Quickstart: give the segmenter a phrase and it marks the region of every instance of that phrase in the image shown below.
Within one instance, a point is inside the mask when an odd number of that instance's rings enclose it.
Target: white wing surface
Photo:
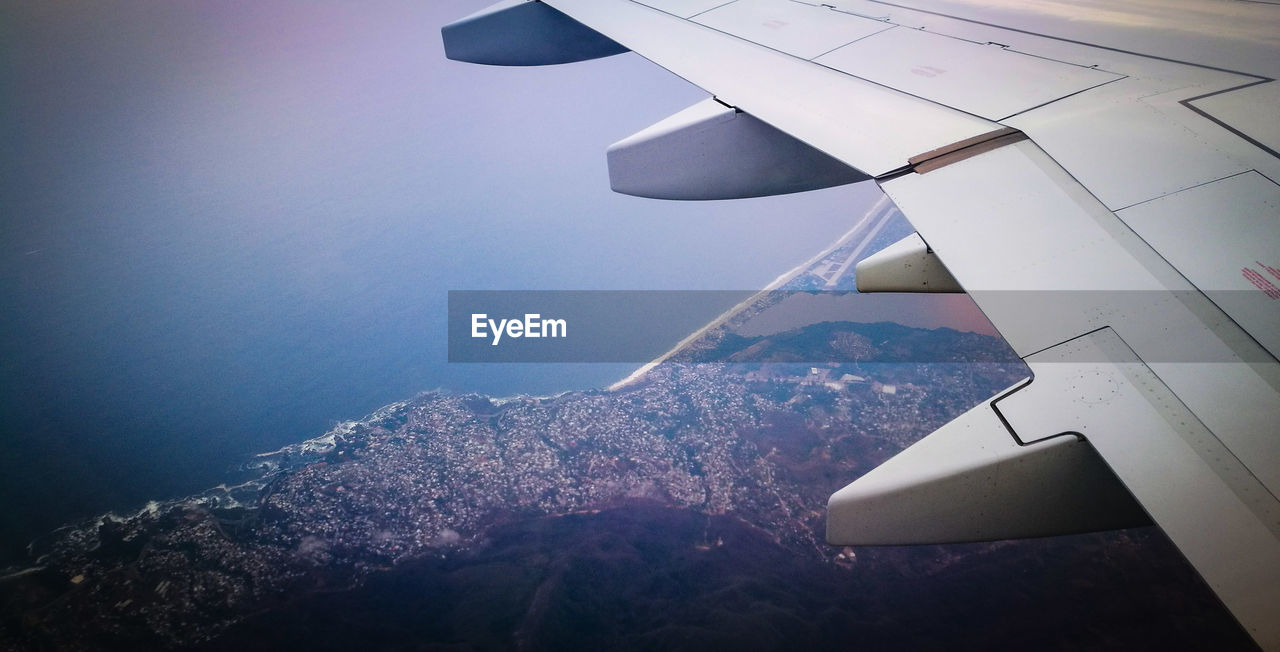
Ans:
[[[1162,528],[1261,646],[1280,649],[1280,349],[1280,84],[1280,6],[1266,2],[1187,0],[1109,4],[1058,1],[872,0],[552,0],[502,5],[555,17],[522,42],[553,42],[573,60],[627,48],[709,91],[719,105],[690,110],[617,144],[609,153],[614,187],[629,193],[694,199],[772,194],[873,177],[919,231],[894,257],[937,255],[945,288],[958,281],[1030,367],[1034,378],[965,414],[831,497],[827,540],[840,545],[984,540],[1074,532],[1152,521]],[[930,267],[867,260],[869,291],[929,285],[906,270]],[[487,50],[458,59],[520,61],[522,39],[494,39],[481,45],[445,30],[454,51]],[[832,170],[830,159],[854,169],[847,175]],[[553,26],[566,15],[573,30]]]

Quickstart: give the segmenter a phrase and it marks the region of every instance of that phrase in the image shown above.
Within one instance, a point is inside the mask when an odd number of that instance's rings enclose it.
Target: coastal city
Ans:
[[[825,496],[965,408],[974,395],[1001,389],[1021,378],[1018,367],[990,362],[964,365],[868,364],[857,377],[847,365],[666,364],[652,371],[643,383],[620,392],[575,392],[554,397],[496,400],[474,395],[429,394],[384,409],[359,422],[345,423],[318,439],[277,454],[299,464],[266,480],[255,504],[230,507],[222,494],[152,505],[132,516],[111,516],[63,530],[32,546],[39,568],[23,578],[32,602],[65,591],[55,603],[26,616],[25,627],[60,646],[76,646],[111,632],[147,632],[145,640],[170,645],[211,638],[239,617],[285,601],[293,593],[353,585],[369,574],[424,555],[455,554],[481,544],[489,528],[521,516],[577,513],[643,499],[708,514],[731,514],[803,554],[832,560],[843,552],[821,543]]]
[[[1178,621],[1170,636],[1240,635],[1201,582],[1158,532],[1114,533],[1063,543],[1054,540],[871,550],[830,547],[824,543],[824,509],[828,495],[976,404],[1025,378],[1027,370],[1000,338],[947,328],[926,329],[885,322],[819,321],[780,331],[751,333],[749,324],[796,293],[849,292],[839,281],[857,254],[893,235],[881,215],[751,301],[709,325],[668,356],[609,389],[502,398],[437,391],[385,406],[362,420],[342,422],[320,437],[254,457],[244,465],[250,479],[182,499],[152,502],[133,514],[109,514],[58,529],[29,546],[29,563],[0,579],[0,649],[233,647],[321,631],[308,609],[336,609],[343,614],[331,635],[364,642],[389,614],[361,590],[396,580],[439,590],[407,589],[409,603],[433,596],[430,647],[554,649],[563,645],[654,646],[646,623],[616,624],[593,640],[583,617],[612,591],[633,591],[629,609],[652,604],[653,620],[687,643],[695,630],[724,645],[761,627],[782,640],[807,640],[821,647],[873,621],[887,640],[955,634],[966,629],[965,608],[1003,607],[1008,595],[1041,595],[1064,620],[1112,619],[1120,634],[1100,625],[1092,642],[1118,644],[1154,611]],[[1012,567],[1040,567],[977,599],[964,572],[942,573],[943,568]],[[1160,592],[1131,601],[1111,583],[1136,574]],[[905,625],[898,600],[920,601],[923,624]],[[958,618],[945,621],[928,616],[929,599]],[[1064,592],[1046,568],[1076,575]],[[745,629],[715,624],[753,612]],[[474,618],[494,618],[494,604],[505,617],[477,629]],[[648,561],[623,563],[619,546]],[[1091,566],[1080,557],[1106,550]],[[453,572],[469,579],[449,584]]]

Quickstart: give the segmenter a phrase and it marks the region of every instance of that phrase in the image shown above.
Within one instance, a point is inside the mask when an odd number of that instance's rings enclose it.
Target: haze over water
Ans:
[[[12,556],[29,537],[73,518],[139,506],[146,499],[182,495],[217,483],[246,456],[319,434],[333,424],[433,387],[495,394],[542,393],[602,386],[630,372],[631,365],[450,365],[445,362],[445,299],[450,289],[746,289],[762,286],[844,232],[867,200],[867,189],[845,188],[763,200],[698,203],[655,202],[610,193],[603,156],[606,145],[705,97],[704,93],[631,54],[567,66],[512,70],[446,62],[439,43],[439,25],[479,9],[486,2],[384,2],[349,5],[232,2],[185,4],[73,2],[0,7],[0,392],[0,552]],[[708,320],[727,306],[706,306]]]

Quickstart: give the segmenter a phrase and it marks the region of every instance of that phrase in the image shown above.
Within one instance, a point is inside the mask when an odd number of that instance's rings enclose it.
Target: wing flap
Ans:
[[[1215,288],[1197,288],[1031,141],[1022,141],[922,174],[907,174],[881,185],[1017,353],[1024,357],[1102,328],[1112,328],[1219,439],[1274,493],[1280,493],[1280,437],[1275,437],[1274,424],[1280,422],[1280,364],[1228,315],[1201,293]]]
[[[1019,433],[1071,428],[1080,430],[1151,517],[1156,522],[1264,649],[1280,648],[1280,619],[1275,619],[1275,608],[1280,602],[1280,503],[1111,329],[1104,329],[1027,358],[1036,378],[1023,395],[1010,396],[1006,413],[1012,427]]]
[[[1280,365],[1247,332],[1185,277],[1033,142],[1020,141],[920,174],[905,174],[881,184],[987,316],[1031,367],[1036,381],[1000,406],[1023,440],[1069,430],[1080,431],[1262,646],[1280,646],[1280,628],[1272,616],[1280,597],[1280,443],[1274,425],[1280,422]]]
[[[750,115],[711,98],[701,102],[610,146],[606,154],[612,190],[623,194],[662,199],[705,200],[756,197],[799,192],[867,180],[865,175]]]

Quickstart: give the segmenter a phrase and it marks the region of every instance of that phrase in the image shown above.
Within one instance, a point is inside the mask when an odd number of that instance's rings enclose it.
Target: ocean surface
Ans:
[[[249,456],[320,434],[334,424],[423,391],[544,394],[603,386],[629,373],[631,364],[447,364],[444,332],[447,291],[483,289],[748,289],[760,287],[844,233],[874,196],[874,188],[850,187],[761,200],[693,203],[657,202],[610,193],[603,154],[606,145],[705,97],[703,92],[633,55],[534,70],[472,66],[444,60],[437,28],[489,3],[481,2],[374,2],[357,5],[231,2],[8,3],[0,10],[0,564],[13,560],[28,539],[70,520],[190,493],[220,482]],[[707,320],[728,306],[707,305]]]

